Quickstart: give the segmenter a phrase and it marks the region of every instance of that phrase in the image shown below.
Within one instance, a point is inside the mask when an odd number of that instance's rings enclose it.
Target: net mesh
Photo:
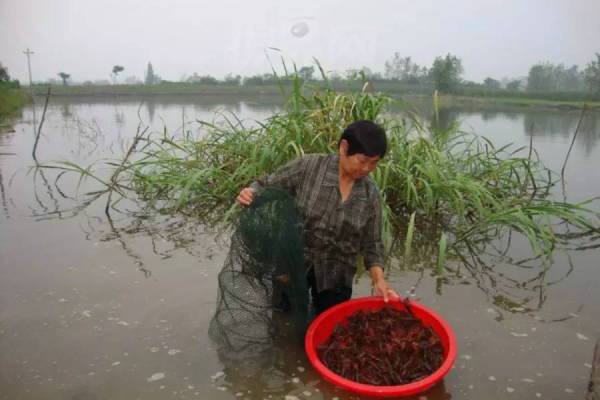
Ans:
[[[250,205],[240,213],[231,241],[230,249],[223,267],[218,276],[218,294],[216,310],[209,327],[209,335],[220,347],[221,352],[225,351],[228,357],[239,358],[251,353],[259,353],[270,349],[277,337],[292,335],[302,339],[308,320],[308,292],[303,253],[303,225],[301,216],[293,198],[286,192],[277,189],[269,188],[261,191]]]

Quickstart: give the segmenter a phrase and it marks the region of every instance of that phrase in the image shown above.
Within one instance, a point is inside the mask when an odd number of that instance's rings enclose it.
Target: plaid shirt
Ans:
[[[290,162],[273,174],[259,178],[250,186],[258,192],[262,187],[271,186],[282,188],[294,196],[304,218],[305,264],[314,266],[317,287],[318,291],[344,286],[351,287],[357,264],[357,255],[363,255],[366,268],[376,265],[383,267],[383,246],[381,236],[381,209],[379,192],[374,181],[368,176],[355,181],[350,194],[346,201],[342,202],[339,186],[338,167],[339,155],[329,155],[311,154]]]

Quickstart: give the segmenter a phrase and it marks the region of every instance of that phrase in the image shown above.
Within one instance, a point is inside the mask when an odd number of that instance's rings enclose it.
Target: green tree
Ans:
[[[427,67],[422,67],[412,61],[411,56],[401,57],[399,53],[395,52],[393,57],[385,62],[384,69],[384,75],[385,79],[396,80],[400,80],[410,82],[417,82],[427,75]]]
[[[484,80],[484,85],[489,89],[497,90],[501,88],[501,84],[500,81],[497,80],[490,77],[489,77]]]
[[[8,69],[0,63],[0,81],[6,81],[4,82],[10,81],[10,77],[8,73]]]
[[[373,72],[368,66],[364,66],[359,69],[349,69],[345,71],[345,79],[350,80],[360,80],[376,81],[384,79],[383,78],[380,72]]]
[[[577,65],[573,65],[573,66],[567,69],[562,68],[559,83],[559,90],[568,91],[578,91],[585,90],[585,76],[583,72],[579,71],[579,67]]]
[[[200,81],[201,77],[197,72],[193,72],[193,74],[186,79],[185,80],[186,82],[191,83],[196,83]]]
[[[204,75],[206,76],[200,76],[199,79],[199,83],[208,84],[218,84],[219,82],[217,79],[209,75]]]
[[[576,65],[566,69],[562,63],[557,65],[547,62],[533,65],[530,69],[528,77],[527,89],[530,91],[544,92],[563,91],[574,91],[583,90],[584,86],[584,74],[581,73]]]
[[[512,80],[506,84],[506,89],[513,91],[517,91],[520,90],[521,82],[522,81],[516,80]]]
[[[597,60],[593,60],[589,63],[588,63],[584,72],[585,80],[590,90],[595,93],[600,93],[600,53],[595,53],[596,59]]]
[[[225,84],[234,85],[240,86],[241,82],[242,79],[240,75],[233,76],[232,74],[227,74],[224,79]]]
[[[63,81],[63,85],[66,86],[68,85],[68,82],[67,82],[71,75],[64,72],[61,72],[57,74],[62,80]]]
[[[124,67],[119,65],[114,65],[112,69],[113,82],[114,80],[115,84],[119,73],[123,71],[124,71]]]
[[[436,89],[442,92],[449,93],[453,92],[461,82],[461,75],[463,74],[464,70],[461,59],[449,53],[444,57],[436,57],[429,72],[430,77],[433,82]]]
[[[313,79],[313,75],[315,71],[315,70],[314,66],[302,66],[298,71],[298,76],[304,81],[309,81]]]
[[[534,65],[530,68],[527,81],[527,87],[528,91],[551,91],[554,87],[554,83],[552,73],[552,67],[550,63],[541,63]]]
[[[154,73],[153,67],[151,63],[149,61],[147,68],[145,76],[145,84],[150,85],[156,84],[160,83],[160,77]]]

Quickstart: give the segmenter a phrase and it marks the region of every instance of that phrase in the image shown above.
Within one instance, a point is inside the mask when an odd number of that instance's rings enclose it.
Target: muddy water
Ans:
[[[345,399],[356,398],[325,383],[311,370],[300,348],[289,346],[277,350],[268,364],[231,362],[218,353],[206,335],[216,296],[216,276],[224,261],[226,246],[203,228],[182,218],[147,214],[136,215],[134,204],[124,207],[128,210],[107,221],[100,203],[78,212],[72,209],[75,180],[63,176],[55,187],[56,173],[48,170],[42,174],[31,171],[35,121],[39,123],[41,107],[25,109],[13,132],[0,133],[0,399],[191,399],[274,398]],[[555,252],[550,269],[531,262],[518,267],[502,261],[490,270],[463,271],[461,276],[432,277],[428,269],[399,268],[390,272],[390,280],[396,289],[439,311],[454,327],[460,351],[455,367],[441,384],[418,398],[452,399],[582,399],[588,382],[593,345],[600,333],[599,250]],[[221,100],[205,102],[183,98],[154,100],[141,105],[136,100],[53,100],[49,106],[37,152],[38,162],[69,160],[87,165],[101,158],[122,155],[140,124],[158,132],[197,131],[196,119],[212,119],[215,112],[233,111],[251,124],[253,119],[263,120],[278,109],[277,105],[256,101]],[[440,118],[462,121],[464,128],[486,135],[499,144],[533,142],[548,165],[559,171],[579,116],[577,112],[543,111],[480,111],[447,108]],[[572,152],[566,172],[566,189],[569,200],[580,200],[600,193],[597,171],[600,166],[600,116],[587,116]],[[526,244],[515,238],[508,253],[514,260],[529,256]],[[366,278],[356,283],[354,297],[371,293]]]

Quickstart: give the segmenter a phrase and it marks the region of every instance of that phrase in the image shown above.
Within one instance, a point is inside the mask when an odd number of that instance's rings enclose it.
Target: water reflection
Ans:
[[[531,137],[548,139],[557,138],[566,141],[572,138],[581,117],[581,110],[553,110],[533,108],[511,109],[492,109],[484,107],[458,107],[454,106],[440,107],[437,117],[438,121],[436,126],[436,117],[432,105],[427,102],[419,102],[410,106],[402,105],[391,110],[395,113],[400,115],[407,108],[415,111],[420,115],[424,116],[427,121],[431,121],[433,126],[443,130],[458,124],[464,129],[470,126],[473,120],[478,118],[489,126],[504,124],[509,121],[515,123],[521,122],[521,130],[525,135],[520,137],[523,142],[528,142],[527,138]],[[588,110],[583,117],[577,138],[576,145],[582,149],[587,157],[594,153],[600,139],[600,113],[596,110]],[[476,133],[492,138],[497,134],[512,134],[512,132],[500,132],[495,129],[490,129],[486,127],[485,131]]]
[[[156,104],[154,99],[150,98],[151,99],[147,99],[144,103],[146,107],[148,113],[150,125],[154,122],[154,119],[156,111]]]
[[[31,145],[38,122],[33,109],[26,109],[21,125],[26,132],[0,134],[0,199],[3,219],[8,225],[28,216],[61,221],[59,227],[75,225],[90,242],[102,244],[89,257],[109,257],[107,253],[116,251],[115,263],[121,263],[134,274],[150,278],[143,282],[164,284],[168,290],[160,294],[173,302],[165,314],[177,310],[186,316],[175,326],[182,336],[206,336],[206,326],[186,331],[186,322],[201,319],[199,308],[209,313],[214,305],[211,269],[218,269],[220,250],[211,231],[192,217],[162,215],[140,203],[124,201],[108,215],[104,214],[106,196],[84,209],[75,194],[79,180],[52,170],[27,170],[31,165]],[[502,341],[506,334],[503,324],[491,331],[485,323],[487,315],[470,315],[471,310],[492,309],[494,319],[508,325],[523,315],[527,329],[538,321],[552,323],[569,320],[595,306],[590,301],[582,308],[587,295],[579,288],[586,283],[572,282],[577,271],[575,256],[567,252],[556,253],[551,257],[531,259],[527,243],[513,233],[507,233],[488,247],[449,261],[445,276],[432,276],[431,251],[415,252],[415,262],[404,270],[398,284],[408,286],[405,280],[417,279],[415,289],[432,301],[439,295],[444,304],[454,304],[462,309],[453,315],[447,307],[448,317],[457,319],[456,328],[464,332],[463,341],[474,340],[483,354],[490,341]],[[195,99],[188,101],[156,98],[150,103],[136,99],[103,100],[93,99],[87,101],[53,98],[38,154],[41,164],[50,160],[72,160],[89,165],[102,158],[119,159],[131,144],[140,119],[159,133],[166,124],[171,134],[184,125],[190,131],[198,131],[197,119],[213,120],[215,110],[232,110],[248,120],[268,118],[280,106],[250,99],[218,102]],[[301,398],[308,391],[313,398],[359,398],[326,384],[308,365],[301,346],[284,343],[262,362],[244,363],[218,352],[213,357],[224,366],[222,373],[215,376],[214,384],[224,389],[229,397],[276,398],[291,395]],[[514,138],[527,146],[529,137],[569,139],[574,131],[579,114],[569,112],[495,111],[443,108],[439,116],[440,125],[458,122],[475,125],[485,120],[485,126],[502,134],[509,127]],[[72,281],[74,272],[64,272],[68,290],[74,281],[89,297],[89,303],[73,304],[71,311],[84,332],[89,329],[79,311],[101,309],[105,298],[95,293],[100,291],[113,302],[147,303],[158,287],[149,285],[137,291],[137,297],[121,297],[114,288],[121,284],[123,293],[134,292],[123,275],[111,275],[105,280],[80,267],[80,280]],[[450,399],[450,392],[462,398],[468,383],[476,383],[482,398],[492,390],[505,390],[488,382],[487,377],[456,368],[461,379],[448,377],[449,390],[442,383],[423,395],[430,399]],[[508,373],[544,364],[544,359],[530,353],[511,356],[506,365],[492,366],[498,359],[476,361],[469,366],[482,370],[497,368],[517,381],[520,377]],[[574,160],[594,155],[597,150],[599,116],[589,113],[578,137],[573,156]],[[565,337],[548,333],[525,344],[510,342],[506,345],[541,347],[551,354],[552,338],[562,341],[575,330],[596,329],[595,323],[583,318],[567,325],[555,324],[552,329],[566,331]],[[190,271],[200,271],[199,276],[209,279],[198,291],[198,281],[189,282],[190,289],[162,271],[157,272],[156,265],[169,269],[175,256],[190,255],[183,263],[194,264],[183,272],[184,266],[177,272],[189,281]],[[121,333],[126,327],[119,325],[115,329],[103,325],[104,332],[82,343],[86,348],[105,337],[112,338],[101,353],[120,355],[124,351],[121,345],[111,348],[111,342],[125,342],[129,332]],[[59,275],[67,259],[48,260],[44,270],[52,271],[33,291],[46,292],[50,275]],[[51,319],[69,312],[62,309],[70,303],[37,304],[31,309],[40,310]],[[135,363],[151,366],[157,361],[140,346]],[[179,374],[169,355],[159,367],[169,375]],[[148,375],[129,371],[124,376],[127,381],[145,381]],[[6,234],[5,249],[10,249],[23,239],[23,235],[13,238]],[[38,240],[36,229],[20,221],[26,236]],[[189,347],[197,350],[202,361],[214,355],[194,343]],[[586,253],[579,261],[594,266],[597,253]],[[573,182],[570,189],[573,193],[584,192],[589,184]],[[585,362],[583,356],[567,362],[569,372]],[[571,292],[566,300],[551,289],[566,286]],[[94,190],[93,180],[81,184],[80,193]],[[578,279],[593,279],[593,268],[587,271],[583,268]],[[540,140],[542,158],[553,142]],[[181,291],[185,294],[173,301],[164,293]],[[62,240],[62,232],[49,223],[51,234]],[[141,308],[144,312],[156,317],[157,307]],[[547,382],[540,378],[535,382],[541,392]],[[73,367],[84,371],[88,362],[82,361]],[[145,325],[143,335],[152,336],[152,327]],[[190,293],[201,292],[189,306]],[[454,288],[460,288],[467,298],[463,300]],[[569,353],[578,351],[575,345],[569,344]],[[36,279],[25,274],[23,282]],[[27,341],[23,346],[37,348]],[[66,384],[79,381],[71,377]],[[83,257],[83,263],[93,263]],[[2,363],[10,364],[6,356]],[[72,329],[76,336],[81,331]]]
[[[2,210],[6,219],[10,219],[8,204],[5,186],[4,184],[4,180],[2,172],[2,170],[0,167],[0,200],[2,204]]]
[[[63,141],[74,144],[69,150],[76,160],[92,160],[108,155],[114,155],[118,161],[118,155],[126,153],[131,143],[132,121],[153,121],[159,106],[169,106],[168,112],[162,111],[161,120],[163,126],[177,126],[180,135],[184,126],[191,129],[199,124],[190,121],[194,112],[189,110],[189,104],[182,104],[182,99],[158,98],[151,97],[143,100],[128,99],[115,102],[92,98],[74,102],[70,99],[57,99],[63,126]],[[517,248],[527,241],[521,239],[511,244],[512,233],[508,233],[506,246],[492,254],[485,248],[476,248],[460,257],[460,265],[450,269],[451,274],[437,279],[437,292],[441,295],[445,284],[461,284],[467,280],[487,295],[491,302],[508,311],[531,312],[541,310],[547,298],[545,293],[548,287],[566,278],[572,269],[563,272],[563,276],[557,280],[549,280],[546,274],[552,259],[532,260],[538,264],[532,265],[522,262],[527,256],[518,258],[506,255],[511,247],[511,255],[523,251]],[[578,120],[579,113],[564,112],[497,110],[476,110],[446,107],[440,109],[437,118],[437,124],[442,129],[475,116],[489,122],[498,119],[518,122],[522,118],[524,136],[543,135],[547,136],[558,135],[568,137]],[[62,186],[64,171],[56,174],[49,179],[43,170],[36,169],[34,175],[34,198],[37,205],[31,209],[33,215],[39,218],[62,218],[75,215],[96,201],[103,202],[108,192],[88,187],[92,195],[82,200],[70,195],[74,181],[68,181]],[[169,255],[157,251],[156,238],[174,243],[174,249],[193,246],[194,236],[186,237],[187,231],[176,232],[170,227],[162,237],[160,229],[165,229],[164,225],[157,230],[145,225],[149,213],[137,204],[130,204],[130,211],[119,214],[119,221],[123,221],[130,226],[118,227],[110,214],[106,212],[110,231],[105,240],[116,240],[138,269],[147,276],[151,274],[139,254],[130,248],[122,232],[143,233],[149,237],[154,254],[163,258]],[[276,110],[276,105],[257,102],[234,101],[230,99],[225,105],[212,103],[207,111],[201,100],[192,104],[194,110],[203,109],[206,114],[215,118],[215,109],[226,109],[234,114],[243,111],[255,116],[261,109],[268,116]],[[107,106],[113,110],[115,124],[112,128],[103,120],[84,118],[82,105]],[[597,140],[598,115],[589,113],[579,135],[595,146]],[[2,189],[3,211],[8,216],[8,209],[5,190]],[[434,263],[425,256],[420,263],[430,268]],[[148,120],[139,113],[143,106],[148,112]],[[433,110],[425,108],[424,112],[434,119]],[[586,154],[592,151],[593,146],[586,146]],[[70,200],[69,207],[65,207],[65,200]],[[32,127],[35,135],[35,115]]]
[[[556,136],[565,139],[572,138],[581,118],[581,124],[579,127],[576,144],[585,151],[586,156],[591,155],[597,145],[600,134],[600,117],[597,113],[591,112],[585,113],[582,118],[581,112],[560,114],[532,112],[525,115],[524,120],[524,129],[527,135],[535,137],[536,136],[551,137]]]

